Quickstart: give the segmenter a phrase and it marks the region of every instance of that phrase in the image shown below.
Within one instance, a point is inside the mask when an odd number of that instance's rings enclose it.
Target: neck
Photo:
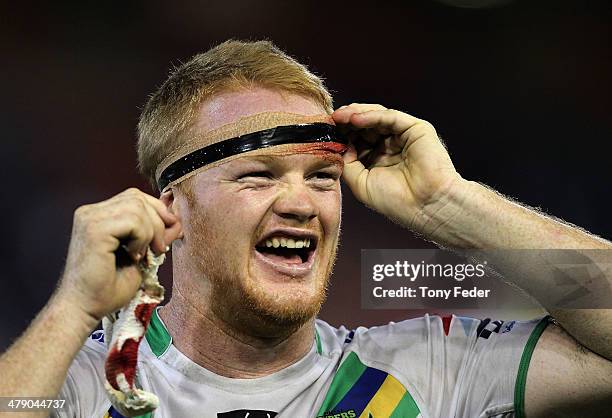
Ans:
[[[217,317],[208,309],[192,304],[188,298],[175,288],[170,302],[160,309],[160,315],[172,336],[175,347],[197,364],[219,375],[234,378],[253,378],[262,377],[283,369],[303,358],[311,349],[314,338],[314,318],[290,334],[276,337],[262,337],[243,334]]]

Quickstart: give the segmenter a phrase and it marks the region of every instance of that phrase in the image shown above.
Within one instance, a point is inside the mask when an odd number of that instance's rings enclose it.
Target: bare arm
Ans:
[[[445,247],[457,249],[572,249],[576,255],[589,258],[588,250],[599,249],[609,254],[612,244],[581,229],[557,220],[508,199],[480,184],[464,180],[456,171],[432,124],[402,112],[370,104],[352,104],[336,110],[332,117],[352,142],[344,157],[345,166],[343,177],[357,199],[398,223]],[[540,251],[538,258],[553,257],[545,262],[505,256],[496,260],[495,268],[509,280],[537,299],[556,319],[561,327],[554,326],[545,331],[533,354],[533,361],[528,373],[526,408],[528,417],[569,416],[598,416],[580,411],[588,407],[595,414],[607,414],[601,406],[612,404],[611,362],[612,358],[612,309],[557,309],[549,296],[559,290],[555,279],[555,257]],[[612,287],[611,262],[597,264],[605,293],[594,297],[607,297]],[[579,272],[571,279],[588,288],[589,275]]]
[[[609,417],[612,403],[612,362],[607,360],[583,347],[573,338],[556,325],[549,325],[538,341],[530,363],[527,379],[524,402],[524,409],[526,418],[602,418]]]
[[[558,221],[516,203],[477,183],[464,180],[456,171],[432,124],[401,112],[370,104],[354,104],[338,109],[332,116],[345,131],[353,143],[345,155],[345,166],[343,177],[359,200],[404,226],[445,247],[460,249],[612,249],[612,244],[577,228]],[[560,310],[548,304],[549,294],[555,287],[553,271],[542,263],[536,264],[520,259],[505,259],[500,262],[501,274],[534,297],[582,344],[608,359],[612,359],[612,310],[600,309]],[[612,271],[602,266],[608,289],[612,288]],[[577,278],[585,283],[587,278]]]
[[[72,362],[88,335],[106,314],[116,311],[130,300],[138,288],[141,278],[136,264],[150,245],[157,254],[165,251],[167,245],[180,235],[180,222],[160,201],[135,189],[130,189],[106,201],[81,207],[75,212],[72,235],[65,269],[59,288],[25,332],[0,358],[0,397],[55,397],[60,391]],[[117,267],[115,252],[124,242],[133,262],[125,267]],[[45,412],[37,412],[27,416],[44,416]]]
[[[588,258],[590,249],[612,250],[612,243],[512,201],[477,183],[460,180],[440,200],[424,209],[421,216],[424,235],[446,247],[486,249],[571,249]],[[515,259],[508,257],[498,260],[498,268],[505,278],[529,293],[545,307],[566,330],[586,347],[608,359],[612,359],[612,309],[559,309],[551,304],[556,292],[564,292],[554,280],[558,272],[554,267],[558,260],[554,260],[554,255],[544,251],[531,253],[535,256],[529,259],[530,252],[523,253]],[[599,269],[603,274],[601,278],[607,282],[608,289],[612,288],[612,273],[608,263],[601,263]],[[588,282],[583,271],[578,271],[574,278],[578,282]],[[593,300],[593,307],[607,307],[604,301]],[[611,256],[604,256],[604,260],[612,261]],[[551,260],[542,260],[549,255]]]
[[[0,396],[7,397],[37,397],[52,398],[57,396],[66,377],[68,368],[90,332],[94,329],[98,322],[95,318],[84,314],[59,295],[55,294],[24,333],[0,358],[0,373],[2,383],[0,387]],[[14,416],[14,413],[0,413],[0,416]],[[28,416],[44,416],[44,413],[33,413]]]

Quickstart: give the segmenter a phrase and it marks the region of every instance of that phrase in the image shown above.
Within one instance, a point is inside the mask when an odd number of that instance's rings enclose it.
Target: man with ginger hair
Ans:
[[[121,416],[106,397],[104,366],[107,350],[100,331],[87,338],[102,318],[126,305],[141,284],[138,264],[150,247],[157,254],[173,250],[173,296],[168,304],[152,312],[149,329],[140,346],[136,377],[139,386],[159,396],[159,408],[144,416],[165,417],[496,417],[607,417],[612,399],[612,311],[604,309],[562,310],[546,304],[546,294],[555,290],[554,275],[543,268],[536,277],[513,273],[509,279],[545,305],[552,317],[516,323],[506,332],[483,334],[480,320],[454,317],[446,330],[439,316],[432,315],[369,329],[337,329],[315,318],[322,304],[336,254],[341,214],[340,176],[362,203],[443,247],[487,249],[611,249],[611,243],[518,204],[458,174],[431,124],[402,112],[371,104],[353,104],[333,110],[331,97],[318,77],[268,42],[228,41],[178,67],[147,103],[139,124],[138,154],[141,171],[160,192],[159,199],[132,188],[105,201],[77,208],[65,271],[56,293],[26,331],[0,359],[1,396],[56,396],[68,400],[57,416],[100,417]],[[132,260],[118,268],[117,255],[124,248]],[[508,271],[525,271],[522,265],[509,265]]]

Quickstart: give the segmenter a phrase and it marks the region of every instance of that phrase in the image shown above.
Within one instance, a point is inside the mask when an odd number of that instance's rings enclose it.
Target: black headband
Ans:
[[[325,123],[314,123],[294,125],[280,126],[243,135],[212,144],[192,152],[172,163],[162,172],[157,182],[161,192],[167,185],[187,174],[206,165],[234,155],[262,148],[285,144],[327,142],[347,143],[345,139],[339,136],[335,126]]]

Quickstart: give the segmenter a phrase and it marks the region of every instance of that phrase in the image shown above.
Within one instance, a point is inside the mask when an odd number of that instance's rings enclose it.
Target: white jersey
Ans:
[[[160,407],[146,417],[161,418],[209,417],[214,418],[355,418],[359,417],[446,418],[522,417],[527,369],[535,345],[549,318],[529,321],[492,321],[454,316],[443,318],[431,315],[372,328],[360,327],[352,331],[342,327],[337,329],[320,320],[316,320],[316,333],[312,348],[306,356],[291,366],[267,376],[253,379],[237,379],[220,376],[198,365],[177,350],[166,328],[156,311],[140,347],[137,371],[140,386],[160,397]],[[89,418],[122,417],[111,405],[104,389],[104,363],[106,355],[103,331],[95,331],[75,358],[59,397],[66,400],[66,407],[56,412],[54,417],[80,417]]]

